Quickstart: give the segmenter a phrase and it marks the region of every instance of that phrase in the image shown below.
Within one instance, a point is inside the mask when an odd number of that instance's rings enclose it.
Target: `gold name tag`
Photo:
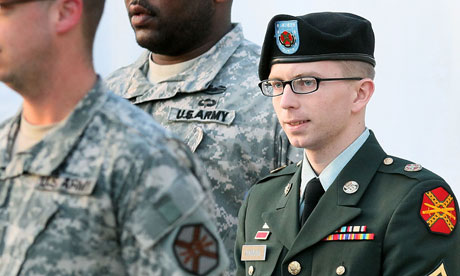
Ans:
[[[242,249],[241,261],[265,261],[266,257],[266,245],[244,245],[243,244]]]

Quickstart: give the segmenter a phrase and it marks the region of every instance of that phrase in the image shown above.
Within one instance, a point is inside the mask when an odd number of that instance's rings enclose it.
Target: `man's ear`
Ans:
[[[353,99],[352,112],[358,113],[359,112],[364,109],[372,96],[375,88],[373,80],[367,78],[360,81],[356,84],[355,89],[356,92],[354,100]]]
[[[83,0],[56,0],[52,8],[53,10],[53,18],[57,33],[62,34],[68,32],[74,28],[79,24],[82,19],[83,9]]]

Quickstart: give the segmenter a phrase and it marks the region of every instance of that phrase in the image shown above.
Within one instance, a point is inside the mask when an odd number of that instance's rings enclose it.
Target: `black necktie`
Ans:
[[[325,192],[323,188],[319,179],[315,177],[308,182],[305,189],[303,197],[304,201],[304,205],[303,212],[301,218],[301,226],[302,226],[310,215],[317,204],[321,197],[324,193]]]

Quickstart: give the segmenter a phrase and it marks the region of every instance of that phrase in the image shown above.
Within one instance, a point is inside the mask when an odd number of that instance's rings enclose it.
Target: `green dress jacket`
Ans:
[[[235,256],[238,268],[237,275],[309,275],[320,276],[333,275],[372,276],[377,275],[396,276],[456,276],[460,275],[460,231],[457,223],[458,203],[449,185],[440,177],[416,164],[385,154],[372,132],[368,139],[340,173],[334,182],[322,197],[303,227],[299,226],[299,203],[301,164],[291,165],[264,178],[251,188],[240,211]]]

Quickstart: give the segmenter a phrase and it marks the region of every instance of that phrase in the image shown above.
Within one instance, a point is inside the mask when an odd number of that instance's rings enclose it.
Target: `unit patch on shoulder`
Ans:
[[[180,266],[186,271],[195,275],[206,275],[210,272],[217,266],[219,261],[218,244],[216,239],[210,231],[202,224],[196,224],[192,225],[188,225],[182,226],[177,235],[173,245],[173,250],[176,258]]]
[[[457,213],[455,207],[455,201],[452,195],[447,192],[443,187],[438,187],[438,188],[425,192],[423,196],[423,199],[420,211],[420,215],[428,227],[431,232],[440,234],[444,234],[449,235],[455,228],[457,220]]]
[[[440,266],[431,273],[426,276],[448,276],[443,263]]]

